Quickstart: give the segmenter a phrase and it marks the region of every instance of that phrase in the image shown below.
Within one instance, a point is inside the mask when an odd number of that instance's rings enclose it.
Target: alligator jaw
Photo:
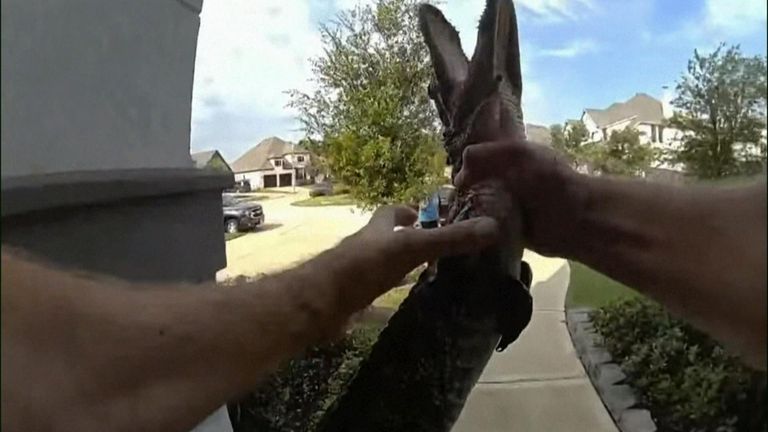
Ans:
[[[522,84],[517,26],[514,7],[509,0],[488,0],[479,24],[477,44],[471,61],[467,61],[461,49],[458,35],[439,10],[430,5],[421,5],[419,14],[421,27],[435,70],[435,80],[430,86],[429,93],[435,103],[444,127],[445,147],[452,165],[453,178],[461,170],[463,150],[468,146],[476,143],[504,138],[526,139],[521,106]],[[498,181],[474,186],[470,190],[459,190],[452,213],[461,217],[492,216],[501,224],[501,245],[498,249],[499,262],[504,272],[516,278],[520,276],[520,263],[522,258],[521,225],[519,206],[513,200]]]

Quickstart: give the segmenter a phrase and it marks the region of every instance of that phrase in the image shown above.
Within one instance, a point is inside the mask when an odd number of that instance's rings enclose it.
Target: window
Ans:
[[[298,155],[297,158],[297,162],[304,162],[304,160],[305,160],[303,155]]]
[[[663,135],[664,127],[662,126],[658,126],[658,140],[659,142],[663,142]]]
[[[274,162],[274,166],[277,167],[281,167],[282,165],[282,160],[278,159],[275,159]]]

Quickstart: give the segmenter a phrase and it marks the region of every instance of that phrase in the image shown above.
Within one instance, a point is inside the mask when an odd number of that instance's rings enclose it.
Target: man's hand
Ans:
[[[551,148],[526,142],[501,141],[469,146],[464,153],[464,165],[456,180],[457,186],[468,188],[490,177],[500,178],[522,208],[524,235],[527,246],[542,254],[559,256],[577,260],[659,301],[673,313],[714,337],[750,364],[762,370],[766,368],[766,185],[764,176],[754,184],[735,187],[681,187],[626,178],[592,177],[579,175]],[[728,271],[711,271],[723,267],[725,261]]]
[[[475,184],[492,177],[501,179],[515,200],[519,202],[523,215],[524,238],[526,246],[544,255],[565,255],[568,236],[584,204],[585,198],[579,175],[571,169],[564,157],[550,148],[540,144],[525,142],[515,142],[507,140],[471,145],[465,149],[463,157],[463,166],[455,181],[457,187],[470,188]]]
[[[347,277],[355,283],[349,289],[348,295],[354,297],[354,308],[364,307],[398,282],[411,270],[420,264],[436,259],[442,256],[464,254],[478,251],[496,241],[498,228],[494,220],[486,217],[473,219],[430,230],[423,230],[411,228],[417,218],[417,212],[406,206],[385,206],[376,211],[367,225],[357,233],[344,240],[338,247],[338,260],[349,264],[343,277]]]

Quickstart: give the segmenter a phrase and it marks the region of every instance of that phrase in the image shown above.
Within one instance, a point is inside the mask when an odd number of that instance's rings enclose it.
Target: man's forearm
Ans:
[[[585,197],[576,215],[576,234],[563,237],[571,240],[562,248],[567,256],[582,262],[659,300],[673,312],[682,315],[724,342],[739,349],[758,338],[760,347],[765,345],[766,239],[766,193],[765,178],[755,185],[733,188],[683,188],[628,180],[580,177],[579,181]],[[721,318],[733,313],[743,314],[737,329]],[[741,333],[752,340],[731,340],[735,333]],[[732,293],[723,300],[722,290]]]
[[[166,337],[171,335],[175,321],[187,324],[166,347],[166,352],[175,357],[169,364],[177,363],[175,368],[168,366],[168,373],[176,380],[159,399],[177,401],[164,412],[178,412],[179,422],[205,415],[227,398],[254,389],[258,381],[284,361],[297,354],[306,347],[327,341],[341,334],[351,313],[365,304],[353,294],[350,275],[356,272],[355,261],[345,257],[346,251],[338,246],[293,269],[249,283],[232,287],[207,287],[197,303],[202,313],[198,316],[181,316],[191,313],[197,315],[195,307],[176,307],[177,320],[167,319]],[[184,412],[186,407],[200,406],[200,412]]]
[[[25,258],[2,248],[2,428],[10,430],[189,430],[224,401],[254,388],[259,379],[300,350],[339,335],[351,314],[369,304],[419,264],[441,255],[475,252],[493,243],[498,231],[494,221],[480,217],[435,230],[395,229],[413,225],[417,214],[406,207],[386,206],[376,209],[368,225],[336,246],[294,269],[249,283],[218,287],[212,284],[192,286],[136,284],[93,275],[76,274]]]
[[[25,394],[36,394],[65,377],[66,381],[56,390],[65,404],[48,399],[52,406],[68,406],[67,411],[54,413],[51,420],[80,430],[119,429],[118,425],[130,424],[141,430],[186,430],[228,398],[254,388],[259,379],[283,361],[307,346],[326,340],[341,331],[349,314],[363,300],[342,294],[348,285],[337,282],[355,270],[347,268],[355,262],[343,259],[337,247],[292,270],[235,287],[200,286],[129,289],[125,283],[75,276],[3,253],[3,380],[9,379],[9,389],[32,388]],[[3,400],[31,406],[23,401],[23,394],[7,394],[4,384]],[[96,418],[109,418],[114,424],[90,424],[86,410]],[[58,354],[52,359],[35,353],[39,351]],[[11,384],[12,374],[22,380],[18,387]],[[13,425],[13,418],[4,418],[4,425]],[[50,375],[58,370],[68,370],[66,374]]]

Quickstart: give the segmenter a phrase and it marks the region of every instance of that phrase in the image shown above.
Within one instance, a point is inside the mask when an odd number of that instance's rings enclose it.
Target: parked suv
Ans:
[[[228,233],[233,233],[254,228],[259,225],[264,223],[264,213],[261,205],[256,203],[244,202],[237,201],[232,195],[222,194],[224,230]]]
[[[234,183],[233,187],[229,188],[224,192],[243,193],[247,193],[252,191],[251,185],[249,180],[239,180]]]

